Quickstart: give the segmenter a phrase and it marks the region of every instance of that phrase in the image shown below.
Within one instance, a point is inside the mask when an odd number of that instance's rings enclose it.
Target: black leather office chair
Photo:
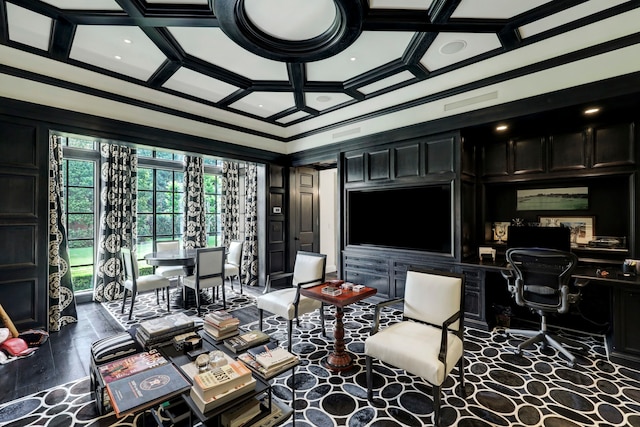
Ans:
[[[509,264],[509,270],[503,272],[503,276],[507,279],[509,289],[518,305],[529,308],[541,316],[541,326],[539,331],[516,329],[506,329],[506,333],[531,337],[518,345],[518,354],[521,354],[523,349],[540,341],[543,350],[549,344],[569,359],[570,366],[574,366],[576,358],[564,346],[584,348],[582,344],[566,338],[551,335],[547,330],[547,315],[551,313],[567,313],[571,305],[579,301],[581,294],[581,289],[587,282],[572,280],[572,273],[577,265],[578,259],[574,253],[551,249],[539,248],[509,248],[506,253],[506,257]]]

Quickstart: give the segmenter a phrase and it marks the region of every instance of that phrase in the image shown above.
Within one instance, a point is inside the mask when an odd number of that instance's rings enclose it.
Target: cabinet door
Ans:
[[[640,357],[640,335],[636,326],[640,324],[640,292],[620,289],[614,292],[614,333],[613,346],[616,351],[626,355],[631,355],[636,357]]]
[[[369,287],[377,289],[377,296],[380,296],[384,298],[390,298],[389,275],[377,275],[360,271],[348,270],[345,273],[346,281],[358,284],[362,284]]]

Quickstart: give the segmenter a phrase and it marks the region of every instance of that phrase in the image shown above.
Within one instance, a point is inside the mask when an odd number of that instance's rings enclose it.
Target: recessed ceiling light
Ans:
[[[600,111],[600,108],[595,107],[593,108],[585,109],[584,114],[594,114]]]
[[[356,57],[351,57],[350,60],[352,61],[356,61]]]
[[[123,58],[121,56],[117,55],[115,55],[114,58],[118,60],[120,60]]]
[[[123,40],[125,44],[130,44],[133,42],[129,39],[125,39]]]
[[[263,108],[263,104],[259,104],[258,106],[259,108]]]
[[[507,130],[508,128],[508,126],[506,125],[498,125],[497,127],[496,125],[496,130],[501,132]]]
[[[466,48],[467,42],[463,40],[455,40],[445,44],[440,47],[440,52],[445,55],[449,55],[457,53],[461,51]]]

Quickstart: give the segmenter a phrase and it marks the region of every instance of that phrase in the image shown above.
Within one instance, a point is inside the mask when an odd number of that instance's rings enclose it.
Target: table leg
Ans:
[[[340,371],[348,369],[352,366],[352,359],[350,354],[345,351],[344,330],[343,318],[344,314],[343,308],[339,306],[336,306],[334,337],[334,351],[332,352],[323,360],[325,367],[333,371]]]

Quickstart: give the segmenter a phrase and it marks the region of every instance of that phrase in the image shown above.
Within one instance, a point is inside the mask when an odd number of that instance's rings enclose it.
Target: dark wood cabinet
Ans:
[[[396,297],[390,288],[389,259],[385,257],[370,255],[368,256],[364,253],[347,253],[344,254],[344,277],[346,281],[371,287],[377,289],[377,295],[386,298]]]
[[[614,289],[613,294],[613,311],[614,323],[612,341],[612,348],[611,357],[615,360],[625,359],[626,360],[630,359],[639,364],[640,364],[640,335],[636,326],[640,324],[640,290],[624,288],[622,289]]]

